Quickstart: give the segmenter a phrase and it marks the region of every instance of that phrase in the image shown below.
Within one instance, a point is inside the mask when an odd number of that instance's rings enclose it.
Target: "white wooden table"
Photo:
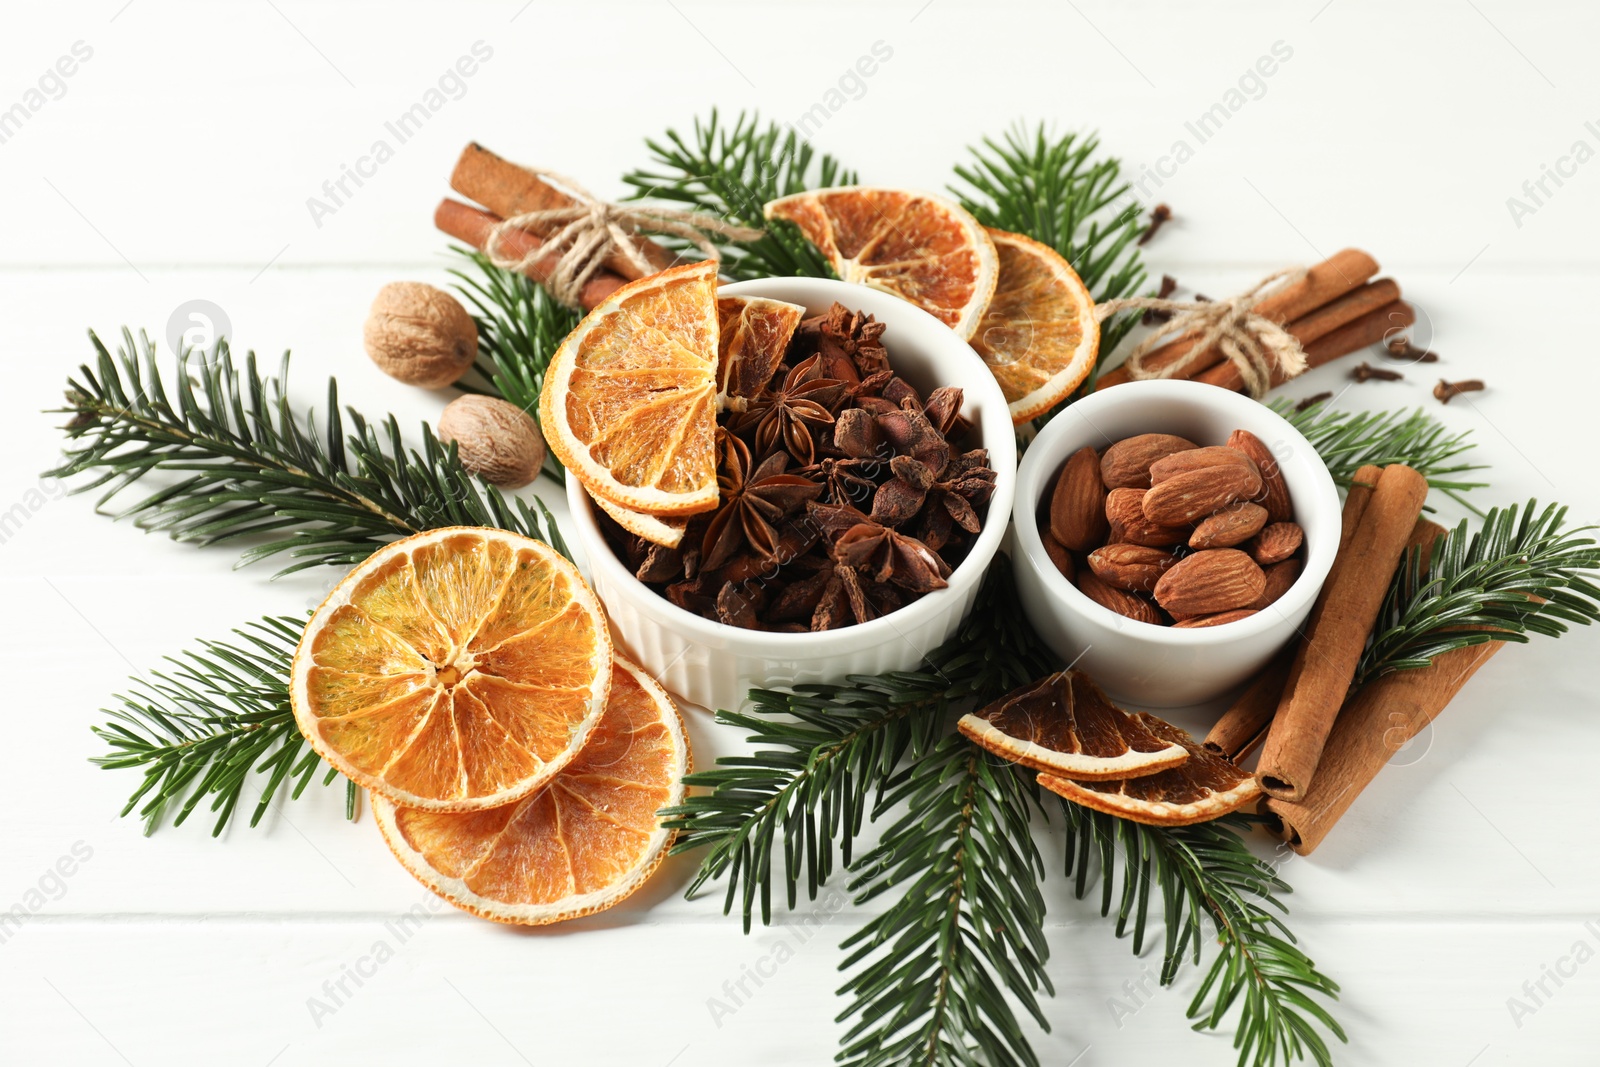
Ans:
[[[89,355],[85,326],[110,339],[122,323],[161,334],[177,307],[200,298],[225,310],[237,345],[271,360],[292,345],[297,398],[321,405],[328,374],[363,412],[432,420],[447,399],[388,381],[362,355],[359,329],[372,294],[389,279],[444,280],[444,241],[429,221],[456,153],[470,138],[618,194],[622,170],[645,159],[640,140],[720,105],[798,122],[872,182],[941,187],[965,145],[1022,117],[1098,131],[1179,217],[1148,249],[1148,263],[1214,295],[1349,244],[1372,250],[1424,313],[1419,339],[1445,353],[1439,375],[1486,378],[1490,390],[1439,408],[1428,371],[1342,393],[1347,408],[1419,404],[1474,436],[1491,471],[1483,502],[1562,499],[1580,522],[1600,518],[1593,439],[1600,374],[1590,330],[1600,277],[1600,78],[1592,58],[1600,13],[1585,3],[1454,0],[1398,5],[1362,0],[1109,5],[952,0],[768,5],[682,0],[611,4],[100,0],[14,10],[0,42],[0,183],[5,199],[0,285],[5,337],[0,577],[6,677],[0,908],[28,911],[26,925],[0,928],[0,1062],[140,1065],[386,1063],[826,1064],[836,1048],[837,941],[864,918],[847,908],[804,944],[790,924],[744,936],[714,900],[682,900],[689,862],[676,862],[622,909],[553,930],[521,933],[439,907],[393,862],[370,822],[345,823],[340,789],[319,790],[215,841],[204,818],[147,839],[117,814],[134,777],[93,769],[91,725],[131,672],[264,613],[302,612],[333,580],[320,572],[272,583],[269,566],[233,571],[235,552],[182,546],[92,514],[91,503],[37,477],[58,452],[53,406],[67,374]],[[1596,634],[1508,649],[1483,671],[1425,740],[1373,786],[1322,851],[1284,866],[1304,946],[1346,991],[1336,1011],[1353,1038],[1342,1064],[1592,1063],[1600,1025],[1600,859],[1593,844]],[[1055,997],[1036,1047],[1053,1064],[1232,1063],[1227,1037],[1189,1034],[1182,1011],[1199,975],[1136,1002],[1123,990],[1153,970],[1057,877],[1048,883]],[[400,145],[384,126],[419,103],[478,41],[481,60]],[[709,1005],[782,943],[796,952],[729,1016]],[[741,745],[701,714],[690,725],[703,760]],[[1291,396],[1342,388],[1349,361],[1295,383]],[[388,923],[419,904],[427,916],[403,941]],[[870,78],[845,76],[875,46],[881,58]],[[331,202],[345,166],[368,174]],[[1271,77],[1239,79],[1276,51]],[[393,156],[362,163],[382,138]],[[1214,113],[1203,142],[1188,124]]]

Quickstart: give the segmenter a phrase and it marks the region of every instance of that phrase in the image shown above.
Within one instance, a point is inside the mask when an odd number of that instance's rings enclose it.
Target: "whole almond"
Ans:
[[[1107,489],[1126,488],[1149,488],[1151,484],[1151,464],[1177,452],[1198,448],[1196,444],[1185,438],[1174,435],[1150,433],[1123,439],[1108,447],[1101,461],[1101,474],[1103,483]]]
[[[1173,624],[1175,628],[1205,628],[1224,624],[1252,616],[1258,612],[1254,609],[1244,608],[1219,613],[1197,616],[1178,621]]]
[[[1111,586],[1100,580],[1090,571],[1084,571],[1078,575],[1077,584],[1080,591],[1103,607],[1131,619],[1156,625],[1162,625],[1166,622],[1158,609],[1148,601],[1134,594]]]
[[[1147,547],[1129,543],[1116,543],[1103,546],[1088,555],[1088,564],[1095,575],[1107,584],[1129,591],[1149,593],[1165,571],[1178,561],[1174,555],[1159,548]]]
[[[1222,466],[1232,466],[1247,467],[1254,471],[1256,465],[1242,451],[1224,446],[1210,446],[1172,454],[1151,465],[1150,478],[1152,487],[1179,475],[1206,468]]]
[[[1043,530],[1041,533],[1047,555],[1058,571],[1070,582],[1075,578],[1076,566],[1071,552],[1058,542],[1048,530]]]
[[[1237,501],[1252,499],[1261,490],[1261,477],[1252,464],[1248,467],[1230,464],[1201,468],[1174,475],[1154,485],[1143,497],[1141,504],[1146,520],[1160,525],[1173,526],[1195,522]]]
[[[1267,523],[1268,513],[1264,507],[1251,502],[1241,501],[1214,513],[1199,523],[1189,541],[1190,548],[1201,549],[1236,546],[1256,535]]]
[[[1114,543],[1121,542],[1154,547],[1172,546],[1184,543],[1191,534],[1187,526],[1164,526],[1150,522],[1145,518],[1141,503],[1147,490],[1130,488],[1116,488],[1107,495],[1106,514],[1110,524],[1109,540]]]
[[[1303,530],[1298,524],[1291,522],[1279,522],[1268,525],[1245,546],[1253,560],[1262,566],[1276,564],[1291,557],[1303,543]]]
[[[1190,555],[1167,570],[1155,587],[1155,600],[1165,609],[1193,616],[1207,615],[1248,607],[1261,595],[1265,587],[1265,575],[1259,566],[1245,553],[1236,549],[1223,548],[1204,550]]]
[[[1099,458],[1093,448],[1085,447],[1068,458],[1057,479],[1049,506],[1049,530],[1057,541],[1066,548],[1077,551],[1088,551],[1105,542],[1109,524],[1105,515],[1105,488],[1101,482]]]
[[[1262,476],[1263,484],[1263,494],[1256,502],[1266,508],[1269,522],[1287,521],[1293,519],[1293,508],[1289,490],[1278,463],[1271,451],[1260,438],[1246,430],[1235,430],[1228,439],[1227,446],[1241,451],[1253,461]]]
[[[1264,568],[1266,584],[1262,595],[1249,606],[1256,609],[1263,609],[1280,599],[1297,580],[1302,570],[1302,563],[1298,556],[1290,558]]]

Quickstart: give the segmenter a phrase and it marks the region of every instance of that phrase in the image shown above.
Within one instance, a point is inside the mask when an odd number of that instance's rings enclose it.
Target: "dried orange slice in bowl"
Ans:
[[[791,338],[806,312],[803,306],[769,298],[736,296],[720,296],[717,301],[719,323],[717,385],[718,406],[755,397],[766,385],[786,355]]]
[[[688,519],[684,517],[662,517],[628,509],[603,498],[591,495],[590,499],[624,529],[652,543],[675,549],[681,542],[687,529]]]
[[[1122,781],[1076,781],[1045,772],[1038,776],[1039,785],[1075,803],[1132,821],[1159,826],[1179,826],[1208,821],[1230,813],[1257,799],[1262,794],[1255,776],[1240,769],[1227,759],[1209,752],[1183,730],[1147,712],[1135,716],[1153,734],[1185,749],[1190,757],[1180,765],[1148,776]]]
[[[764,206],[765,218],[793,223],[827,258],[840,278],[898,295],[941,319],[966,341],[972,338],[996,288],[1000,265],[995,245],[983,226],[965,209],[943,197],[897,189],[857,186],[815,190],[777,199]]]
[[[1022,235],[990,229],[1000,262],[996,293],[979,320],[971,343],[1002,387],[1014,421],[1019,424],[1040,416],[1063,400],[1086,379],[1096,362],[1100,335],[1093,299],[1070,264],[1055,249]]]
[[[1183,745],[1151,731],[1141,719],[1117,707],[1086,674],[1069,669],[1018,689],[974,713],[965,714],[958,722],[958,730],[977,745],[1009,761],[1043,772],[1085,780],[1117,780],[1152,774],[1185,762],[1191,757]]]
[[[491,808],[522,797],[547,782],[573,758],[600,717],[611,682],[611,644],[602,606],[571,563],[547,545],[505,531],[459,527],[429,531],[382,547],[349,574],[314,613],[296,650],[289,691],[298,727],[316,751],[359,785],[406,806],[443,811]]]
[[[591,493],[630,510],[659,516],[692,514],[714,508],[718,502],[713,451],[719,325],[716,300],[717,264],[706,261],[665,270],[621,287],[588,314],[552,355],[540,395],[540,424],[554,453]]]
[[[401,864],[432,891],[463,910],[498,921],[539,926],[608,909],[634,892],[659,865],[673,836],[656,813],[684,799],[683,777],[690,766],[690,747],[679,715],[669,696],[637,666],[618,656],[613,663],[610,695],[603,714],[579,756],[536,793],[510,804],[479,812],[433,812],[403,808],[375,795],[371,804],[380,829]]]

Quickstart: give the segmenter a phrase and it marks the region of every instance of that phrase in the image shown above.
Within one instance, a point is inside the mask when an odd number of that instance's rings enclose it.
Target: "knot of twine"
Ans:
[[[1142,341],[1128,356],[1125,365],[1132,379],[1186,377],[1186,371],[1214,348],[1235,365],[1250,396],[1258,398],[1271,388],[1275,371],[1288,380],[1307,369],[1307,360],[1299,341],[1281,325],[1256,312],[1256,308],[1274,286],[1293,284],[1305,277],[1305,268],[1287,268],[1271,274],[1241,294],[1218,301],[1176,301],[1151,297],[1118,298],[1095,306],[1099,322],[1125,310],[1153,310],[1171,313],[1171,317]],[[1145,365],[1146,357],[1173,337],[1193,332],[1199,336],[1182,356],[1154,370]]]
[[[757,240],[766,231],[734,225],[709,214],[647,205],[622,205],[598,199],[571,179],[544,169],[528,168],[537,177],[558,186],[574,199],[572,204],[522,213],[495,224],[485,243],[484,252],[497,267],[521,271],[540,263],[545,285],[559,302],[578,309],[583,288],[612,254],[620,253],[643,277],[659,269],[642,254],[636,235],[641,229],[672,235],[690,242],[708,259],[720,260],[719,252],[707,234],[739,241]],[[521,256],[507,256],[501,246],[509,233],[516,230],[527,231],[541,238],[540,246]]]

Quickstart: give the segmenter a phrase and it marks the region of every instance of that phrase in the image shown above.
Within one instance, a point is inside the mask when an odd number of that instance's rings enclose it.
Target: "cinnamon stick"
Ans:
[[[1399,286],[1393,280],[1383,279],[1369,284],[1289,324],[1285,329],[1302,344],[1310,369],[1384,339],[1390,332],[1408,326],[1415,318],[1410,306],[1399,300]],[[1228,361],[1223,361],[1195,375],[1192,379],[1238,391],[1243,388],[1243,379],[1236,365]],[[1271,377],[1274,388],[1288,379],[1276,369]]]
[[[446,198],[436,210],[434,223],[439,230],[480,250],[484,248],[494,227],[501,221],[499,217]],[[610,271],[600,270],[584,285],[579,301],[585,309],[591,309],[626,283],[627,279]],[[539,238],[523,230],[514,230],[505,235],[501,243],[502,250],[509,256],[523,257],[543,246]],[[533,280],[542,282],[548,278],[555,265],[556,257],[536,261],[524,271]]]
[[[1280,653],[1258,674],[1254,680],[1217,721],[1203,741],[1203,748],[1236,763],[1247,757],[1263,741],[1268,726],[1275,715],[1293,659],[1292,647]]]
[[[525,213],[571,206],[577,202],[573,197],[546,182],[530,171],[503,158],[474,142],[464,148],[450,178],[450,187],[504,219]],[[640,235],[636,240],[640,252],[658,271],[672,265],[675,258],[671,251]],[[604,260],[607,269],[629,280],[636,279],[644,275],[627,256],[615,252]],[[549,238],[560,228],[560,224],[552,224],[535,231],[537,236]]]
[[[1429,667],[1393,672],[1363,686],[1340,713],[1325,746],[1315,780],[1299,802],[1270,797],[1261,806],[1276,831],[1300,855],[1312,853],[1394,754],[1437,717],[1478,669],[1503,647],[1504,641],[1451,650],[1435,658]]]
[[[1286,324],[1352,292],[1378,272],[1378,264],[1370,255],[1357,249],[1345,249],[1307,270],[1305,277],[1268,295],[1256,307],[1257,313],[1279,324]],[[1191,334],[1179,338],[1151,353],[1144,361],[1145,368],[1156,371],[1171,365],[1187,355],[1199,338]],[[1099,378],[1096,388],[1100,389],[1132,380],[1125,367],[1116,367]],[[1213,350],[1207,352],[1198,363],[1192,365],[1189,377],[1222,361],[1222,353]]]
[[[1259,763],[1258,776],[1264,793],[1283,799],[1299,801],[1315,777],[1321,753],[1350,685],[1365,642],[1376,621],[1384,597],[1418,519],[1427,491],[1426,478],[1408,466],[1392,465],[1383,470],[1338,565],[1323,586],[1304,638],[1299,646]]]

